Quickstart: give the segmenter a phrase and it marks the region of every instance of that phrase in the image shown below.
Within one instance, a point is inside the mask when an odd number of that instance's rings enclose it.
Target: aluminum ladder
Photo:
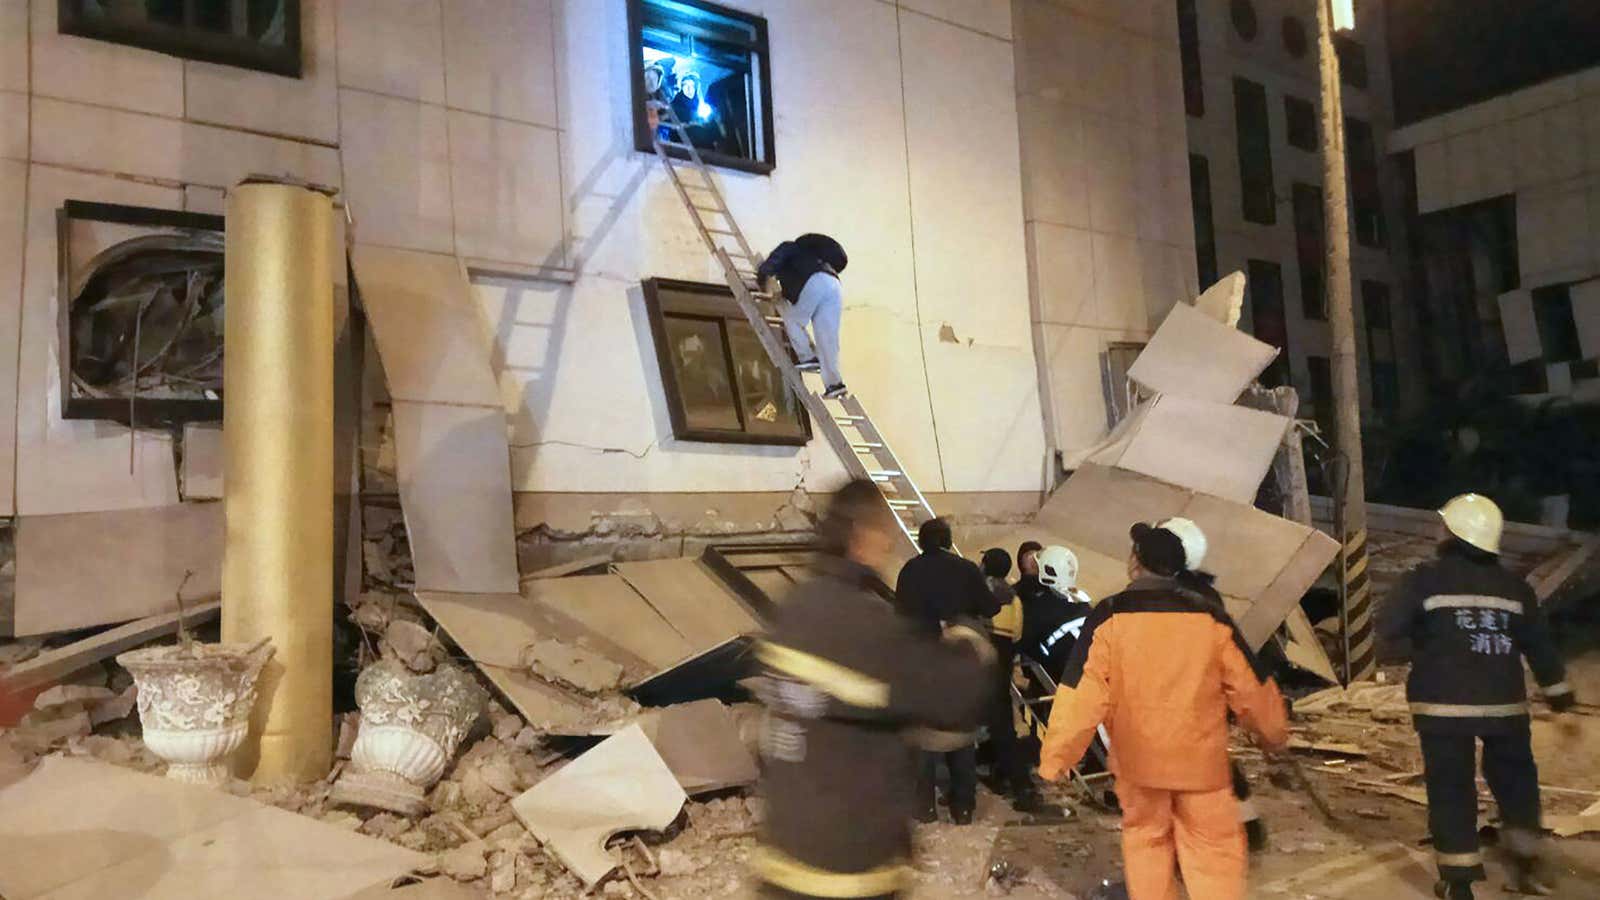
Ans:
[[[663,140],[660,127],[652,131],[653,147],[708,250],[722,267],[726,282],[764,349],[852,477],[874,480],[896,520],[910,553],[916,554],[915,529],[935,513],[858,398],[852,394],[839,401],[827,401],[806,386],[803,375],[792,360],[775,296],[764,291],[756,275],[763,258],[752,249],[684,125],[667,104],[652,101],[662,124],[674,138]],[[674,160],[670,150],[687,155],[688,160]]]

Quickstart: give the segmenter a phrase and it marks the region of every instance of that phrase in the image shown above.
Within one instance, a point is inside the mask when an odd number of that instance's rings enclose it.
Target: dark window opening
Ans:
[[[681,143],[683,135],[662,123],[671,116],[686,126],[689,140],[708,164],[758,173],[769,173],[775,166],[773,114],[766,20],[697,0],[629,0],[635,148],[648,153],[654,150],[652,135],[666,142]],[[687,149],[667,147],[668,154],[687,159]]]
[[[1301,20],[1293,16],[1284,16],[1282,23],[1282,39],[1286,50],[1290,56],[1296,59],[1304,59],[1309,51],[1309,42],[1307,28]]]
[[[1369,85],[1369,76],[1365,48],[1361,43],[1347,35],[1339,34],[1334,36],[1335,52],[1340,65],[1340,78],[1343,83],[1359,89],[1366,89]]]
[[[1538,358],[1511,366],[1509,379],[1510,391],[1515,394],[1544,394],[1550,392],[1549,372],[1546,363]]]
[[[1199,118],[1205,115],[1205,100],[1196,4],[1196,0],[1178,0],[1178,17],[1182,72],[1186,111],[1189,116]]]
[[[1107,407],[1107,423],[1109,428],[1114,428],[1132,411],[1141,398],[1137,384],[1128,378],[1128,371],[1147,344],[1141,342],[1111,342],[1107,346],[1103,359],[1102,377]]]
[[[1396,343],[1393,326],[1390,287],[1382,282],[1363,280],[1361,284],[1364,319],[1367,336],[1372,405],[1376,410],[1391,411],[1399,406],[1398,364],[1396,357]]]
[[[138,47],[179,57],[269,72],[299,78],[302,73],[299,0],[73,0],[59,0],[58,25],[60,33]]]
[[[1297,97],[1286,95],[1284,101],[1288,143],[1295,148],[1315,152],[1320,148],[1320,125],[1316,105],[1309,101]]]
[[[58,213],[59,297],[71,298],[60,306],[59,326],[63,419],[107,419],[137,426],[161,426],[190,421],[216,421],[222,418],[223,379],[224,267],[223,218],[216,216],[68,200]]]
[[[1271,152],[1271,139],[1265,89],[1261,84],[1238,78],[1233,80],[1236,111],[1236,127],[1243,200],[1243,217],[1248,221],[1260,224],[1274,224],[1276,220],[1275,197]]]
[[[1514,196],[1503,197],[1420,216],[1412,232],[1420,313],[1427,313],[1429,338],[1421,344],[1433,379],[1440,384],[1450,384],[1505,364],[1506,358],[1498,297],[1519,287],[1520,280]]]
[[[1277,347],[1280,352],[1260,378],[1261,383],[1269,388],[1289,384],[1289,345],[1287,321],[1284,302],[1281,267],[1278,263],[1252,259],[1247,262],[1247,292],[1251,318],[1251,332],[1257,339]]]
[[[1330,358],[1320,356],[1308,356],[1306,360],[1310,384],[1310,403],[1314,417],[1325,436],[1330,437],[1334,434],[1336,426],[1335,407],[1333,396],[1333,385]]]
[[[1583,355],[1572,305],[1569,285],[1557,285],[1532,290],[1531,295],[1532,305],[1544,363],[1572,362],[1581,359]]]
[[[1218,264],[1208,160],[1203,156],[1192,153],[1189,157],[1190,165],[1192,209],[1194,222],[1197,270],[1200,287],[1202,291],[1218,281]]]
[[[1378,158],[1378,149],[1373,130],[1367,122],[1347,117],[1345,124],[1352,213],[1356,240],[1363,246],[1382,248],[1387,240]]]
[[[804,445],[811,437],[810,425],[800,400],[785,384],[782,373],[772,362],[726,286],[650,278],[643,287],[674,434],[680,440],[726,443]]]
[[[1327,318],[1326,282],[1325,276],[1324,211],[1322,191],[1318,186],[1296,182],[1292,189],[1292,199],[1303,316],[1307,319],[1322,320]]]
[[[1241,38],[1247,40],[1252,40],[1257,36],[1259,24],[1255,8],[1251,0],[1231,0],[1230,7],[1230,15],[1235,29]]]

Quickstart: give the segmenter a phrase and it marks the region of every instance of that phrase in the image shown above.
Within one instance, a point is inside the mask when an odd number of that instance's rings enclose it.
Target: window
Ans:
[[[1315,152],[1320,148],[1320,136],[1319,119],[1315,103],[1287,94],[1284,99],[1288,143],[1295,148]]]
[[[1324,204],[1322,192],[1318,186],[1298,182],[1293,185],[1292,198],[1303,315],[1308,320],[1325,320],[1327,316],[1327,302],[1324,272],[1325,258],[1324,231]]]
[[[1314,416],[1326,439],[1331,440],[1336,428],[1335,406],[1333,395],[1333,387],[1330,358],[1321,356],[1307,356],[1307,363],[1311,395],[1310,402]]]
[[[1334,37],[1335,52],[1340,65],[1341,82],[1359,89],[1366,89],[1369,84],[1369,79],[1365,49],[1363,45],[1347,35],[1337,33]]]
[[[1218,280],[1218,264],[1208,161],[1203,155],[1190,154],[1191,192],[1197,261],[1197,273],[1201,290],[1208,288]]]
[[[1398,375],[1392,314],[1390,288],[1383,282],[1363,280],[1361,286],[1364,317],[1367,336],[1372,405],[1376,410],[1391,411],[1398,407],[1399,399]]]
[[[1246,220],[1261,224],[1275,224],[1276,216],[1271,151],[1271,142],[1265,90],[1261,84],[1237,77],[1234,81],[1237,138],[1243,198],[1243,215]]]
[[[1252,259],[1247,262],[1247,291],[1251,317],[1252,332],[1257,339],[1279,348],[1280,353],[1261,376],[1261,383],[1270,388],[1288,383],[1289,367],[1288,359],[1289,349],[1287,324],[1283,295],[1281,266],[1273,262]]]
[[[1355,239],[1364,246],[1382,248],[1386,242],[1386,225],[1378,161],[1378,150],[1372,127],[1364,121],[1347,117],[1345,124],[1351,202]]]
[[[773,364],[726,287],[664,279],[650,279],[643,286],[675,438],[684,440],[729,443],[802,445],[810,441],[810,426],[800,401],[785,384],[781,371]]]
[[[1284,16],[1282,23],[1282,38],[1285,49],[1294,59],[1302,59],[1306,57],[1309,47],[1308,33],[1303,21],[1293,16]]]
[[[689,139],[707,164],[765,174],[775,167],[773,114],[766,20],[696,0],[629,0],[630,62],[632,69],[635,149],[653,152],[652,129],[661,140],[681,143],[683,135],[659,122],[666,110],[686,127]],[[688,158],[687,149],[666,147],[675,158]]]
[[[1254,39],[1258,32],[1258,20],[1255,8],[1251,0],[1231,0],[1230,7],[1231,18],[1236,31],[1240,37],[1248,41]]]
[[[63,418],[111,420],[145,427],[222,418],[224,291],[223,218],[217,216],[68,200],[58,214],[59,296],[71,299],[58,307]]]
[[[1507,196],[1420,216],[1414,231],[1418,317],[1422,319],[1429,338],[1421,344],[1431,375],[1442,382],[1454,382],[1486,370],[1506,360],[1498,297],[1520,286],[1515,197]]]
[[[1178,17],[1182,72],[1186,111],[1189,116],[1199,118],[1205,115],[1205,101],[1196,5],[1196,0],[1178,0]]]
[[[80,0],[58,0],[60,33],[144,48],[181,57],[299,77],[301,73],[300,0]]]
[[[1562,284],[1535,289],[1531,292],[1532,305],[1544,362],[1549,363],[1571,362],[1580,360],[1583,355],[1573,311],[1569,285]]]
[[[1110,342],[1103,357],[1103,385],[1107,407],[1107,426],[1114,429],[1133,409],[1139,399],[1139,387],[1127,377],[1129,370],[1146,345],[1141,342]]]

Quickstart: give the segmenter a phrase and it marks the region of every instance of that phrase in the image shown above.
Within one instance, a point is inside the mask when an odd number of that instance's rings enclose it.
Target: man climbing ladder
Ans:
[[[847,255],[839,242],[825,234],[808,233],[778,245],[757,271],[761,283],[775,276],[787,303],[780,307],[785,331],[801,371],[819,371],[824,381],[823,399],[837,399],[848,395],[839,366],[839,338],[842,309],[842,294],[839,275],[848,264]],[[808,323],[814,333],[815,344],[807,331]]]

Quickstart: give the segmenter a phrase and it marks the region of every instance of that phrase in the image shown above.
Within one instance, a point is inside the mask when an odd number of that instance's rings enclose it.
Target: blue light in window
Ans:
[[[702,101],[698,104],[697,111],[697,117],[703,119],[710,117],[712,109],[708,104]]]

